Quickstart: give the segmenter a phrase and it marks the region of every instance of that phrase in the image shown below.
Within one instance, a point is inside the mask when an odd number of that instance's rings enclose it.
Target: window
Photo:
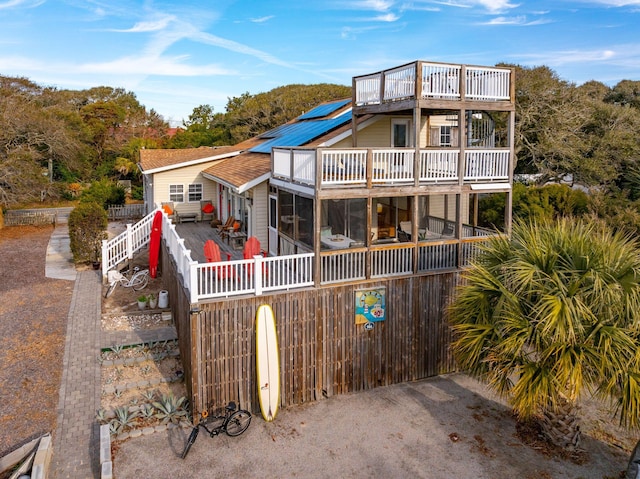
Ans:
[[[325,248],[338,249],[344,247],[357,247],[366,245],[366,222],[367,200],[364,198],[355,198],[353,199],[335,199],[322,201],[321,206],[321,246]],[[348,242],[331,242],[331,237],[336,235],[346,237]]]
[[[184,202],[184,190],[183,185],[169,185],[169,200],[173,202],[178,203]]]
[[[410,120],[402,119],[396,119],[392,121],[392,147],[402,148],[410,146],[409,137],[409,130]]]
[[[448,146],[446,147],[452,146],[451,137],[451,128],[450,126],[446,126],[442,125],[444,126],[440,126],[440,141],[439,145],[442,146]]]
[[[188,201],[191,202],[197,202],[202,200],[203,198],[203,185],[201,184],[191,184],[189,185],[188,196]]]
[[[385,197],[372,199],[372,243],[403,242],[411,241],[412,221],[412,211],[413,197]]]
[[[279,194],[280,215],[279,224],[280,232],[295,241],[298,241],[308,246],[313,247],[313,214],[314,208],[312,199],[297,195],[281,190],[280,189]]]

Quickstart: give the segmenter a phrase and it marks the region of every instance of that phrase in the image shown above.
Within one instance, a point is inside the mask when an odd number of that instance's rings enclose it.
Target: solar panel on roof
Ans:
[[[316,118],[321,118],[331,114],[347,104],[351,100],[341,100],[336,102],[320,105],[305,113],[297,118],[299,120],[304,120]]]
[[[329,131],[350,121],[351,117],[349,113],[345,113],[334,119],[305,121],[286,125],[289,128],[283,128],[276,137],[272,138],[265,142],[250,149],[251,152],[266,153],[270,153],[273,147],[282,146],[300,146],[312,140],[321,136]]]

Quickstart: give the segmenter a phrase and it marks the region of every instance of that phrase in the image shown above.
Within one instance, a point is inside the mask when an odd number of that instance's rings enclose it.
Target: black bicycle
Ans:
[[[195,441],[199,432],[199,428],[203,428],[211,437],[217,436],[223,432],[230,436],[237,436],[242,434],[249,427],[252,417],[250,412],[242,409],[237,409],[235,402],[231,401],[225,408],[225,414],[221,416],[210,416],[207,410],[202,411],[198,424],[195,425],[190,434],[184,449],[181,455],[182,460],[186,457],[191,447]]]

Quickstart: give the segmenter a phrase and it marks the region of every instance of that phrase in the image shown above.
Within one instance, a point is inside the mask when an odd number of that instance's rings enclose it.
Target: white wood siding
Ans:
[[[157,173],[154,174],[153,183],[153,201],[156,206],[162,202],[169,201],[169,185],[183,185],[184,202],[180,203],[174,203],[177,210],[181,213],[200,213],[200,201],[192,202],[188,202],[188,191],[189,185],[198,183],[203,185],[203,200],[209,199],[215,202],[217,189],[217,184],[203,177],[201,172],[215,163],[215,161],[195,165]]]
[[[358,147],[377,147],[384,148],[391,147],[391,127],[392,119],[408,119],[413,120],[412,116],[383,116],[378,118],[375,122],[364,129],[358,131]],[[427,117],[421,118],[421,127],[419,136],[419,140],[421,147],[427,145],[428,132],[427,123]],[[331,148],[353,148],[352,138],[348,137],[331,146]],[[412,136],[413,128],[410,125],[410,133]]]
[[[268,225],[269,207],[268,182],[265,181],[252,189],[253,198],[252,217],[251,219],[253,235],[257,237],[263,250],[267,250],[268,242]]]

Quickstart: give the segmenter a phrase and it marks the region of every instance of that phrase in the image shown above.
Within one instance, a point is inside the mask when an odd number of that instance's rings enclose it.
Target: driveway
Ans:
[[[201,433],[186,459],[182,461],[179,456],[189,431],[177,429],[129,440],[119,445],[115,456],[114,475],[118,479],[147,477],[168,478],[217,477],[329,478],[412,477],[436,479],[465,478],[479,479],[510,478],[528,479],[575,478],[593,479],[616,478],[626,469],[629,452],[584,435],[583,446],[587,454],[580,465],[569,460],[550,456],[533,447],[525,445],[516,435],[515,422],[509,409],[488,392],[482,385],[462,374],[454,374],[421,381],[380,388],[366,392],[334,397],[303,405],[282,409],[274,422],[268,424],[258,415],[254,416],[251,425],[245,434],[235,438],[224,436],[211,438]]]

